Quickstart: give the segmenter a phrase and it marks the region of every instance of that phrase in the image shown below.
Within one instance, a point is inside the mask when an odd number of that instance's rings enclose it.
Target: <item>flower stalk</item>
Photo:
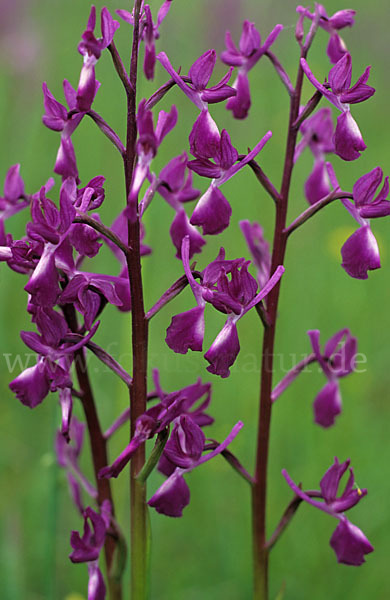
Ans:
[[[128,221],[128,245],[133,251],[127,255],[127,265],[129,277],[132,314],[133,379],[130,388],[130,439],[134,436],[136,420],[146,411],[147,393],[147,357],[148,323],[145,315],[140,255],[140,225],[137,206],[132,217]],[[145,447],[142,443],[135,453],[130,465],[130,532],[131,546],[130,550],[131,578],[130,587],[132,600],[145,600],[147,596],[147,542],[148,538],[147,523],[146,483],[137,480],[137,476],[144,466],[145,460]],[[127,90],[127,126],[126,149],[124,157],[124,164],[127,204],[129,208],[129,197],[133,176],[136,157],[136,139],[137,135],[136,114],[136,97],[141,0],[136,0],[134,8],[134,19],[133,42],[129,76],[130,86]]]
[[[273,359],[280,286],[279,281],[268,295],[267,308],[270,324],[265,327],[262,350],[262,355],[260,389],[260,402],[254,483],[252,489],[252,523],[253,545],[254,575],[254,600],[269,600],[268,572],[269,550],[267,546],[266,527],[267,476],[272,404]],[[287,237],[285,230],[291,178],[294,165],[294,156],[298,131],[294,125],[298,117],[301,97],[304,73],[301,64],[298,69],[295,87],[290,99],[290,112],[283,173],[279,199],[276,205],[276,213],[271,268],[271,273],[279,265],[283,265],[286,251]],[[301,58],[306,57],[309,47],[301,49]]]

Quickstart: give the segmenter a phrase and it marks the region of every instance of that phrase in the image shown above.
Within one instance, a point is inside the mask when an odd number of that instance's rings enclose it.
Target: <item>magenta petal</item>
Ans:
[[[370,203],[373,199],[376,191],[382,181],[383,173],[382,169],[379,167],[377,167],[372,170],[361,177],[357,180],[353,187],[353,197],[356,205],[359,209],[363,205]]]
[[[61,408],[62,416],[61,434],[68,440],[70,439],[69,435],[70,427],[73,405],[73,401],[71,391],[68,387],[59,390],[59,399]]]
[[[206,159],[218,157],[220,145],[220,136],[218,128],[215,122],[210,115],[209,110],[204,108],[194,124],[189,137],[190,147],[191,154],[198,158]]]
[[[156,58],[155,49],[155,45],[154,44],[145,46],[145,51],[143,67],[145,76],[148,80],[153,80],[154,76]]]
[[[106,48],[110,45],[113,39],[114,35],[116,31],[119,27],[119,22],[113,19],[110,13],[106,7],[104,7],[101,12],[101,28],[102,34],[101,47]]]
[[[24,289],[33,297],[35,303],[42,306],[48,306],[52,307],[56,302],[59,292],[58,280],[59,278],[57,270],[55,265],[54,250],[50,245],[47,245],[37,265]]]
[[[359,528],[344,518],[339,523],[330,540],[330,544],[336,554],[338,562],[341,563],[353,566],[361,566],[365,561],[364,555],[372,552],[374,549],[370,542]]]
[[[179,314],[173,317],[170,325],[167,330],[167,334],[165,340],[167,344],[175,353],[186,354],[189,349],[196,351],[202,351],[204,334],[204,306],[198,306],[190,310]]]
[[[221,155],[220,162],[222,169],[226,170],[230,168],[238,159],[238,153],[235,147],[232,145],[230,137],[227,131],[223,128],[221,135]]]
[[[371,97],[375,93],[376,89],[365,84],[369,78],[371,68],[372,67],[368,66],[355,84],[349,89],[343,92],[340,97],[340,101],[343,103],[348,103],[350,104],[359,103]]]
[[[313,170],[306,181],[304,186],[306,198],[311,205],[315,203],[329,194],[331,190],[329,178],[325,162],[324,160],[319,160],[315,162]]]
[[[328,77],[330,85],[332,89],[336,94],[341,92],[349,88],[351,83],[352,65],[351,56],[349,53],[345,53],[339,61],[335,65],[330,71]]]
[[[221,61],[230,66],[242,66],[245,62],[245,58],[241,56],[241,55],[236,49],[235,51],[231,50],[225,50],[220,54]],[[227,40],[229,35],[230,37],[230,32],[226,32],[226,38]]]
[[[216,61],[216,54],[215,50],[209,50],[199,57],[191,67],[188,74],[192,81],[193,86],[198,90],[202,90],[206,88],[212,74]]]
[[[357,11],[350,9],[344,9],[339,11],[338,11],[332,15],[329,19],[329,23],[333,29],[339,30],[343,28],[352,26],[354,23],[354,18]]]
[[[379,251],[378,245],[369,225],[366,225],[361,227],[351,235],[341,248],[342,262],[342,266],[350,276],[359,279],[368,279],[368,270],[374,270],[381,267]]]
[[[46,370],[45,364],[42,360],[34,366],[26,369],[9,384],[10,389],[14,392],[17,398],[26,406],[33,408],[42,402],[49,392],[49,379]]]
[[[104,544],[108,524],[106,521],[104,513],[105,509],[105,501],[101,507],[102,514],[98,513],[88,506],[84,512],[84,529],[82,537],[77,531],[72,531],[70,542],[73,550],[69,557],[73,563],[88,562],[98,559],[100,551]]]
[[[161,24],[166,17],[171,7],[172,1],[173,0],[165,0],[161,6],[158,12],[157,19],[157,27],[159,28]]]
[[[170,162],[165,165],[161,171],[159,177],[160,182],[164,183],[168,187],[170,192],[175,193],[179,192],[182,188],[184,184],[187,162],[188,158],[185,152],[178,156],[173,158]]]
[[[81,70],[76,99],[77,101],[77,109],[84,112],[90,110],[96,91],[95,69],[96,59],[93,55],[86,58]]]
[[[178,117],[178,112],[176,106],[172,105],[171,109],[168,113],[163,110],[159,112],[155,133],[157,140],[159,146],[164,138],[176,125]]]
[[[98,474],[99,478],[108,478],[117,477],[127,464],[130,460],[140,445],[142,440],[138,438],[134,437],[125,449],[110,466],[107,466],[101,469]]]
[[[242,34],[240,39],[239,46],[240,51],[244,56],[249,57],[254,52],[259,49],[261,44],[261,40],[259,31],[255,28],[254,23],[245,20],[243,24]]]
[[[164,482],[148,502],[148,505],[155,508],[158,513],[173,517],[181,517],[183,509],[189,504],[190,498],[190,491],[181,473],[181,469],[176,469],[174,473]]]
[[[189,256],[190,260],[195,253],[199,253],[206,242],[196,228],[190,224],[188,217],[184,210],[184,209],[178,211],[174,219],[170,228],[170,233],[172,241],[177,251],[175,256],[179,259],[181,259],[181,253],[182,241],[185,236],[189,236],[190,243]]]
[[[67,111],[65,107],[57,101],[48,88],[45,82],[42,84],[44,103],[45,113],[42,118],[44,124],[49,128],[55,131],[62,131],[65,125],[67,118]]]
[[[257,223],[255,222],[251,224],[247,219],[239,222],[241,230],[244,236],[252,257],[255,266],[257,270],[257,277],[260,288],[264,287],[270,276],[271,258],[269,247],[269,243],[265,240],[262,227]]]
[[[213,179],[219,178],[223,174],[220,166],[207,159],[196,159],[188,162],[187,167],[199,175],[203,177],[207,177]]]
[[[330,36],[327,48],[327,54],[331,62],[335,64],[342,58],[347,51],[347,47],[341,37],[336,33]]]
[[[314,422],[325,428],[332,426],[334,424],[336,416],[341,413],[341,398],[338,383],[335,381],[329,381],[319,393],[316,398],[313,405],[314,413]]]
[[[215,235],[220,233],[228,227],[232,211],[231,207],[222,192],[215,185],[211,185],[198,202],[191,217],[190,222],[193,225],[201,226],[203,230],[203,234]]]
[[[89,577],[88,584],[88,600],[105,600],[106,596],[106,588],[102,574],[98,566],[97,561],[93,561],[88,564],[88,573]]]
[[[64,179],[68,177],[78,178],[78,173],[75,154],[73,145],[70,137],[61,136],[60,146],[58,151],[54,168],[54,172],[62,176]]]
[[[336,499],[339,485],[342,477],[347,470],[351,460],[347,460],[342,463],[341,464],[336,456],[334,462],[328,469],[322,478],[320,482],[320,487],[322,495],[324,499],[328,504],[332,502]]]
[[[4,185],[4,197],[10,202],[14,202],[20,198],[24,193],[24,184],[23,180],[20,175],[20,164],[15,164],[9,168],[6,175]]]
[[[235,96],[229,99],[226,105],[227,109],[232,111],[233,114],[236,119],[245,119],[247,116],[251,105],[251,101],[249,84],[248,75],[244,72],[239,72],[236,81],[233,86],[236,89],[237,93]]]
[[[356,122],[349,111],[347,111],[338,116],[334,139],[336,154],[344,160],[349,161],[355,160],[360,157],[360,153],[366,149],[366,144],[365,144],[358,126]]]
[[[176,467],[167,457],[164,452],[163,453],[160,458],[158,465],[158,471],[164,475],[168,477],[175,471]]]
[[[189,415],[182,415],[176,423],[169,439],[164,449],[164,453],[167,459],[173,464],[178,467],[184,468],[188,468],[194,465],[200,458],[204,450],[205,436],[201,429]]]
[[[204,90],[201,94],[201,99],[205,102],[209,104],[213,104],[221,102],[236,95],[236,90],[232,87],[228,85],[223,85],[221,86]]]
[[[211,365],[207,367],[207,371],[214,374],[219,375],[223,378],[229,377],[230,373],[229,367],[233,365],[239,352],[240,348],[236,324],[230,320],[228,320],[221,331],[216,338],[209,349],[204,356]]]

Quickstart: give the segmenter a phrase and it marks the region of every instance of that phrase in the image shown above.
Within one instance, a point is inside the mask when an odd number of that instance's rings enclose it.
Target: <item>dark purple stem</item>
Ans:
[[[145,105],[145,109],[151,110],[169,91],[171,89],[176,85],[176,82],[172,79],[166,83],[162,86],[155,92],[152,95],[147,101]],[[187,83],[191,83],[191,79],[187,76],[181,76],[182,80]]]
[[[119,137],[116,133],[100,115],[94,110],[90,109],[86,114],[92,119],[103,133],[114,145],[118,150],[122,157],[125,151],[125,150],[123,145]]]
[[[132,251],[127,256],[127,263],[129,278],[132,309],[131,314],[132,320],[133,379],[130,389],[130,438],[132,438],[135,430],[135,423],[139,416],[145,412],[147,399],[147,356],[148,322],[145,316],[141,267],[140,242],[140,221],[138,215],[133,219],[128,220],[128,244]],[[131,600],[146,600],[147,594],[147,541],[148,537],[147,524],[146,484],[136,480],[136,476],[141,470],[145,462],[145,445],[141,444],[130,462],[130,524],[131,546],[130,556],[131,568]],[[136,116],[136,97],[141,0],[136,0],[134,8],[134,27],[129,80],[130,86],[126,86],[127,98],[127,125],[126,148],[124,156],[124,166],[126,190],[126,199],[128,199],[131,187],[135,163],[137,157],[136,146],[137,131]]]
[[[266,544],[268,550],[270,550],[276,543],[290,522],[297,510],[299,506],[303,500],[299,496],[295,495],[287,507],[282,516],[279,523],[275,529],[273,533]],[[304,491],[309,497],[322,498],[322,496],[320,492],[313,490]]]
[[[74,219],[73,223],[80,223],[88,225],[100,233],[105,237],[110,240],[127,256],[131,252],[131,248],[125,245],[115,233],[98,221],[94,219],[90,216],[84,213],[79,212],[78,216]]]
[[[269,59],[273,65],[277,73],[286,89],[291,97],[294,93],[294,88],[292,84],[288,75],[281,64],[279,60],[271,51],[267,51],[265,54]]]
[[[146,318],[149,322],[152,317],[156,315],[161,309],[178,295],[186,288],[189,282],[186,275],[183,275],[170,286],[164,293],[160,298],[146,314]],[[196,263],[193,263],[190,268],[194,278],[200,278],[202,277],[200,273],[193,270],[195,267]]]
[[[353,193],[337,190],[332,192],[309,207],[290,224],[284,231],[285,235],[288,236],[299,227],[309,219],[315,214],[329,204],[335,200],[340,199],[346,198],[353,199]]]
[[[247,163],[251,168],[256,177],[261,184],[267,192],[272,198],[276,202],[278,202],[280,198],[279,193],[274,186],[255,159],[253,159]],[[239,155],[238,159],[243,160],[247,155]]]
[[[316,356],[312,353],[304,358],[291,369],[287,374],[275,387],[272,392],[271,396],[272,402],[275,402],[285,390],[298,376],[306,367],[316,361]]]
[[[254,554],[254,600],[268,600],[268,550],[266,542],[266,510],[267,488],[267,473],[272,403],[272,384],[274,345],[280,286],[280,281],[269,293],[267,301],[267,312],[271,324],[265,328],[263,342],[262,355],[260,403],[255,473],[252,494],[253,550]],[[285,231],[288,202],[292,173],[294,165],[294,155],[298,130],[294,124],[298,118],[304,73],[299,64],[295,88],[290,100],[290,113],[283,174],[279,201],[276,204],[276,215],[272,256],[271,273],[280,265],[284,263],[287,239],[287,235]],[[300,56],[305,58],[308,50],[303,49]]]
[[[121,58],[118,52],[114,42],[112,41],[108,48],[111,54],[114,66],[122,82],[125,89],[127,95],[130,96],[133,92],[132,86],[128,75]]]
[[[85,415],[91,448],[91,452],[98,495],[97,499],[99,506],[106,500],[110,500],[113,516],[114,514],[114,506],[109,479],[99,479],[98,472],[109,464],[107,453],[106,441],[101,428],[90,381],[83,349],[80,349],[75,352],[75,364],[77,377],[81,393],[81,401]],[[109,530],[111,534],[106,537],[105,546],[104,546],[110,596],[110,600],[121,600],[122,596],[122,587],[120,582],[112,575],[114,564],[114,558],[117,542],[119,538],[118,532]],[[69,326],[73,332],[77,333],[78,329],[76,313],[73,305],[68,304],[63,307],[64,315]]]
[[[245,481],[251,485],[253,484],[253,479],[234,454],[230,450],[226,449],[221,452],[221,454],[225,459],[232,467]],[[204,447],[204,451],[211,451],[216,449],[220,444],[215,440],[207,438],[206,443]]]
[[[298,118],[294,124],[294,128],[295,127],[299,128],[303,121],[309,117],[318,105],[322,98],[322,93],[317,90],[310,99],[305,106],[301,112]]]

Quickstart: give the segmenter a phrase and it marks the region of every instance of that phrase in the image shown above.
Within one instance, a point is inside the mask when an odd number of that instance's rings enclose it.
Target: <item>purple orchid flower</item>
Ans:
[[[34,302],[46,306],[53,306],[56,302],[59,293],[58,282],[58,275],[55,254],[60,251],[61,245],[65,242],[76,213],[73,204],[73,197],[76,189],[74,179],[70,178],[63,182],[60,193],[60,209],[50,200],[45,196],[45,188],[41,189],[39,198],[32,198],[31,209],[32,222],[27,224],[27,233],[29,238],[43,243],[44,247],[40,259],[25,288],[32,297]]]
[[[177,462],[181,462],[182,466],[177,466],[173,472],[159,488],[148,502],[149,506],[154,507],[158,513],[173,517],[181,517],[184,508],[189,504],[190,498],[190,491],[184,479],[184,475],[224,451],[227,447],[234,439],[243,426],[243,422],[238,422],[224,441],[208,454],[202,456],[200,446],[202,439],[202,432],[197,430],[189,425],[190,424],[182,421],[177,426],[175,432],[176,436],[173,441],[170,447],[170,457]],[[186,437],[179,438],[180,433]],[[190,446],[185,446],[187,442]]]
[[[85,428],[85,424],[81,422],[75,417],[73,417],[69,428],[69,436],[65,437],[62,430],[57,432],[55,440],[55,447],[58,464],[67,471],[68,478],[71,496],[77,509],[82,513],[82,506],[80,485],[91,498],[97,499],[97,491],[81,471],[79,464],[79,458],[83,444]]]
[[[95,210],[101,206],[105,198],[105,191],[103,186],[105,181],[105,176],[96,176],[83,188],[78,189],[76,195],[76,199],[74,203],[75,208],[78,209],[82,212],[87,212],[91,210]]]
[[[355,358],[357,350],[357,339],[351,335],[348,329],[343,329],[330,338],[326,344],[322,353],[319,342],[320,330],[314,330],[308,331],[308,333],[315,357],[327,379],[327,383],[318,394],[313,405],[315,422],[325,428],[332,426],[334,424],[336,416],[341,413],[341,398],[338,380],[354,371],[355,367]]]
[[[213,150],[209,153],[214,144],[218,147],[220,138],[217,125],[210,115],[208,108],[208,104],[221,102],[235,95],[237,91],[228,85],[233,69],[234,68],[230,68],[227,74],[215,85],[211,87],[207,87],[216,63],[216,54],[215,50],[209,50],[199,57],[191,67],[188,74],[191,79],[191,84],[185,83],[178,73],[174,70],[166,54],[162,52],[157,56],[157,58],[173,80],[201,112],[194,124],[190,136],[190,140],[191,152],[196,156],[207,158],[215,156]]]
[[[153,22],[151,11],[149,5],[142,2],[140,14],[140,39],[144,41],[145,45],[145,49],[144,62],[143,66],[145,77],[150,80],[153,80],[154,76],[156,58],[155,41],[160,38],[159,28],[169,12],[171,6],[172,0],[165,0],[159,10],[156,25]],[[115,12],[126,22],[134,26],[134,18],[133,14],[125,10],[120,9]]]
[[[226,108],[231,111],[236,119],[243,119],[247,117],[251,105],[251,101],[248,76],[248,72],[252,69],[264,54],[269,50],[271,46],[276,40],[283,28],[283,25],[276,25],[262,45],[259,31],[255,28],[254,23],[244,20],[242,32],[239,44],[239,48],[237,48],[232,39],[230,31],[226,32],[225,40],[227,49],[221,53],[221,60],[226,64],[234,67],[238,67],[238,74],[233,86],[237,93],[227,101]]]
[[[101,24],[102,38],[95,39],[94,31],[96,23],[96,9],[93,5],[88,19],[86,30],[82,33],[82,39],[78,47],[78,51],[82,55],[84,60],[77,91],[76,98],[76,106],[79,111],[87,112],[90,109],[99,85],[95,77],[95,66],[97,61],[100,57],[102,51],[110,45],[113,39],[115,32],[119,26],[118,22],[113,20],[106,6],[101,10]]]
[[[147,191],[145,197],[150,199],[152,193],[157,190],[160,194],[175,211],[176,214],[170,228],[170,233],[172,241],[176,249],[176,257],[181,259],[181,247],[183,238],[188,235],[190,239],[190,259],[196,253],[200,252],[206,242],[194,226],[191,224],[182,204],[196,199],[200,196],[200,191],[192,187],[192,175],[191,171],[187,172],[187,166],[188,158],[185,152],[170,161],[163,169]],[[147,208],[147,203],[143,201],[143,211]]]
[[[350,161],[359,158],[360,152],[364,151],[366,147],[359,129],[350,112],[350,104],[360,103],[371,97],[375,92],[375,88],[368,86],[366,83],[369,77],[371,67],[367,67],[354,86],[351,87],[352,64],[350,54],[346,52],[329,72],[329,85],[326,87],[317,80],[311,71],[305,59],[301,58],[301,64],[304,71],[309,80],[315,88],[323,94],[341,113],[338,118],[334,136],[335,152],[339,156],[344,160]]]
[[[87,507],[84,513],[84,531],[82,536],[76,531],[72,531],[71,538],[71,545],[73,550],[69,557],[73,563],[88,562],[94,561],[98,559],[100,552],[104,545],[106,534],[110,524],[111,514],[111,506],[109,501],[105,500],[102,504],[101,509],[101,514],[97,513],[92,508]]]
[[[201,351],[203,346],[204,328],[204,311],[206,302],[210,303],[218,310],[228,315],[225,325],[205,355],[206,360],[211,363],[206,369],[212,373],[226,378],[230,373],[229,367],[234,363],[240,348],[237,333],[236,324],[250,309],[263,299],[278,282],[284,271],[283,266],[278,267],[273,275],[267,282],[260,293],[256,293],[257,289],[257,281],[248,273],[248,266],[250,262],[243,259],[225,260],[225,253],[223,247],[215,261],[209,264],[203,272],[203,280],[201,284],[195,280],[190,269],[189,260],[189,238],[185,237],[182,243],[182,258],[184,270],[197,303],[196,307],[173,317],[170,325],[167,330],[166,343],[174,352],[185,354],[190,349],[196,351]],[[231,280],[227,279],[230,273]]]
[[[145,109],[146,100],[142,100],[139,105],[137,117],[138,136],[137,145],[138,160],[134,172],[131,188],[129,195],[126,216],[133,220],[136,216],[138,195],[143,184],[149,174],[150,165],[157,152],[157,150],[164,138],[175,126],[177,122],[177,108],[173,105],[169,113],[162,111],[159,112],[156,128],[154,128],[152,111]]]
[[[232,146],[229,135],[224,129],[216,144],[216,139],[205,138],[201,150],[190,135],[191,152],[196,156],[196,160],[188,162],[188,166],[199,175],[212,178],[210,186],[199,200],[193,212],[190,222],[193,225],[201,226],[204,234],[215,235],[220,233],[228,227],[232,211],[231,206],[219,188],[235,175],[259,153],[272,136],[272,132],[268,131],[252,151],[247,154],[244,159],[237,163],[238,157],[237,150]],[[209,158],[215,159],[213,163]]]
[[[368,270],[374,270],[381,267],[379,248],[375,237],[371,230],[369,218],[375,218],[390,215],[390,204],[387,198],[389,191],[388,177],[385,178],[383,186],[374,200],[374,195],[382,180],[383,174],[382,169],[378,167],[358,179],[353,188],[354,203],[348,199],[342,199],[343,205],[358,223],[359,227],[347,240],[341,248],[342,266],[351,277],[359,279],[368,279]],[[338,186],[337,178],[332,168],[328,164],[330,177],[334,187]]]
[[[255,222],[251,224],[248,220],[243,220],[238,223],[244,236],[253,260],[253,263],[257,271],[257,280],[260,288],[263,288],[270,276],[271,262],[271,257],[269,248],[269,244],[265,239],[263,233],[263,229],[260,224]]]
[[[178,86],[197,107],[202,111],[207,109],[208,104],[213,103],[219,103],[236,94],[235,90],[227,84],[230,79],[233,69],[229,69],[228,73],[214,86],[207,87],[215,66],[217,57],[215,50],[208,50],[195,61],[189,70],[188,75],[191,80],[190,84],[185,83],[178,73],[174,70],[166,54],[162,52],[156,57]]]
[[[96,512],[91,508],[87,507],[84,512],[84,531],[82,536],[76,531],[72,531],[70,542],[73,550],[69,557],[73,563],[87,562],[89,579],[88,584],[88,600],[104,600],[106,589],[103,577],[98,565],[99,555],[104,545],[107,531],[110,525],[111,513],[111,506],[109,501],[105,499],[100,509],[100,514]]]
[[[359,178],[353,187],[353,198],[357,211],[362,219],[376,218],[390,215],[390,201],[386,200],[389,194],[389,176],[385,177],[383,185],[381,189],[374,200],[374,197],[383,179],[383,170],[379,167],[373,168],[373,170]]]
[[[158,372],[154,371],[154,376],[156,387],[159,393],[160,402],[148,410],[137,419],[133,438],[125,449],[111,465],[100,470],[99,477],[104,478],[117,477],[142,443],[161,432],[177,419],[182,416],[188,416],[197,427],[202,427],[212,423],[213,419],[205,413],[211,398],[211,384],[202,384],[200,378],[196,383],[169,394],[164,394],[159,386]],[[199,405],[194,407],[199,400]]]
[[[359,566],[365,562],[364,555],[374,551],[373,547],[360,529],[354,525],[345,517],[344,512],[356,505],[367,493],[366,489],[355,488],[353,469],[349,468],[350,474],[345,489],[341,496],[337,497],[340,480],[349,467],[350,461],[348,460],[340,464],[336,456],[334,463],[327,471],[321,480],[320,485],[321,492],[319,495],[323,502],[316,500],[305,493],[300,487],[296,485],[284,469],[282,473],[289,486],[300,499],[323,511],[340,521],[331,538],[330,544],[336,554],[339,563],[355,566]]]
[[[106,596],[106,588],[103,576],[98,565],[97,561],[88,562],[88,600],[105,600]]]
[[[325,158],[325,153],[334,153],[334,145],[333,141],[334,131],[330,108],[322,108],[302,123],[300,129],[303,135],[301,140],[296,149],[294,161],[298,159],[305,147],[309,147],[314,157],[314,164],[313,169],[306,181],[304,186],[306,199],[308,200],[309,204],[313,204],[329,194],[331,190],[331,185]]]
[[[128,286],[128,278],[109,275],[78,271],[77,268],[67,272],[68,277],[68,281],[58,299],[59,304],[73,303],[77,311],[83,315],[86,329],[91,329],[93,323],[107,302],[123,311],[129,310],[129,302],[128,293],[125,288]]]
[[[0,199],[0,228],[3,233],[4,221],[25,208],[29,205],[29,203],[25,196],[24,182],[20,174],[20,164],[15,164],[9,168],[5,177],[3,195]]]
[[[21,331],[21,338],[28,347],[38,354],[37,364],[25,370],[8,385],[23,405],[33,408],[42,402],[49,392],[72,387],[72,380],[70,374],[70,370],[74,352],[85,346],[95,333],[99,325],[99,321],[94,325],[89,333],[76,343],[70,343],[66,341],[67,326],[63,317],[51,309],[43,308],[41,312],[45,312],[45,315],[34,315],[37,325],[42,334],[41,336],[34,332]],[[64,392],[59,396],[63,415],[62,432],[66,438],[69,434],[70,420],[72,409],[72,399],[69,392]]]
[[[36,196],[25,195],[25,189],[24,182],[20,174],[20,164],[15,164],[10,167],[6,174],[3,191],[3,196],[0,196],[0,244],[4,246],[10,246],[12,243],[12,238],[7,238],[5,231],[5,221],[30,205],[31,199]],[[47,191],[54,182],[51,178],[44,187]],[[5,255],[0,261],[6,259]],[[10,255],[9,251],[7,254]]]
[[[346,27],[351,27],[354,23],[354,19],[356,11],[349,9],[340,10],[329,17],[323,5],[317,5],[317,9],[319,12],[319,26],[330,34],[327,50],[328,57],[333,64],[337,63],[347,51],[346,45],[338,32]],[[295,9],[299,14],[313,21],[315,18],[315,14],[310,12],[307,8],[300,5]]]
[[[78,175],[77,164],[71,136],[80,123],[86,112],[77,110],[76,92],[68,81],[64,80],[63,84],[65,97],[69,107],[70,115],[65,106],[58,102],[52,94],[45,83],[42,84],[43,92],[45,113],[42,118],[43,123],[52,130],[61,132],[61,137],[60,146],[58,151],[54,168],[54,172],[60,175],[65,179],[72,176],[78,182]]]

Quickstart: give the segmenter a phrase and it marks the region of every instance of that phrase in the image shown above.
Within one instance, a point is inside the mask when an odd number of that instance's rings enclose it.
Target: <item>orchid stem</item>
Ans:
[[[268,295],[267,304],[267,309],[270,325],[265,328],[263,341],[260,389],[260,403],[255,473],[252,489],[252,518],[254,573],[254,600],[268,600],[268,573],[269,551],[267,546],[266,527],[267,475],[272,403],[272,385],[274,346],[280,287],[279,281]],[[276,205],[276,213],[271,268],[270,273],[274,272],[279,265],[283,266],[288,235],[285,230],[289,195],[298,129],[294,126],[299,114],[304,72],[299,62],[295,87],[290,100],[290,113],[281,190]],[[301,50],[301,58],[305,58],[314,34],[313,30],[309,44]]]
[[[101,428],[88,373],[84,350],[81,348],[75,352],[75,362],[77,378],[82,395],[81,401],[85,414],[91,447],[91,452],[98,493],[97,501],[100,507],[104,500],[109,500],[114,515],[114,507],[110,483],[110,479],[101,479],[97,476],[100,470],[108,465],[106,442]],[[116,539],[107,535],[104,547],[107,570],[109,593],[110,600],[122,600],[122,589],[121,582],[111,576],[111,570],[114,563],[116,547]],[[71,330],[75,332],[78,330],[76,313],[73,305],[68,304],[63,307],[64,315]]]
[[[100,233],[105,237],[111,241],[127,256],[131,252],[131,248],[122,243],[122,242],[118,236],[108,228],[101,223],[90,216],[84,213],[79,212],[79,215],[72,222],[77,223],[85,224],[89,226]]]
[[[294,231],[308,220],[318,212],[335,200],[340,199],[348,198],[353,200],[353,194],[351,193],[337,190],[332,192],[309,207],[300,215],[284,230],[284,234],[288,236]]]
[[[294,94],[294,88],[292,84],[288,75],[277,57],[269,49],[265,54],[270,61],[274,67],[282,83],[285,87],[290,97]]]
[[[150,97],[145,104],[145,110],[149,110],[155,107],[158,102],[177,84],[172,78],[162,86],[155,92]],[[187,76],[181,76],[182,80],[187,83],[191,83],[191,79]]]
[[[145,316],[140,254],[140,219],[137,212],[128,222],[128,244],[133,251],[127,254],[127,262],[132,310],[131,314],[132,324],[133,378],[130,388],[130,440],[133,436],[137,419],[146,411],[147,393],[147,356],[148,322]],[[130,463],[130,566],[131,570],[130,589],[131,600],[147,600],[148,549],[148,517],[146,499],[146,484],[139,482],[136,478],[145,463],[145,446],[143,443],[137,450]],[[137,155],[136,148],[137,129],[136,116],[136,97],[139,39],[141,0],[136,0],[133,13],[134,19],[133,39],[130,66],[129,86],[125,85],[127,94],[127,123],[126,150],[124,156],[124,167],[126,190],[126,202],[128,202]]]

